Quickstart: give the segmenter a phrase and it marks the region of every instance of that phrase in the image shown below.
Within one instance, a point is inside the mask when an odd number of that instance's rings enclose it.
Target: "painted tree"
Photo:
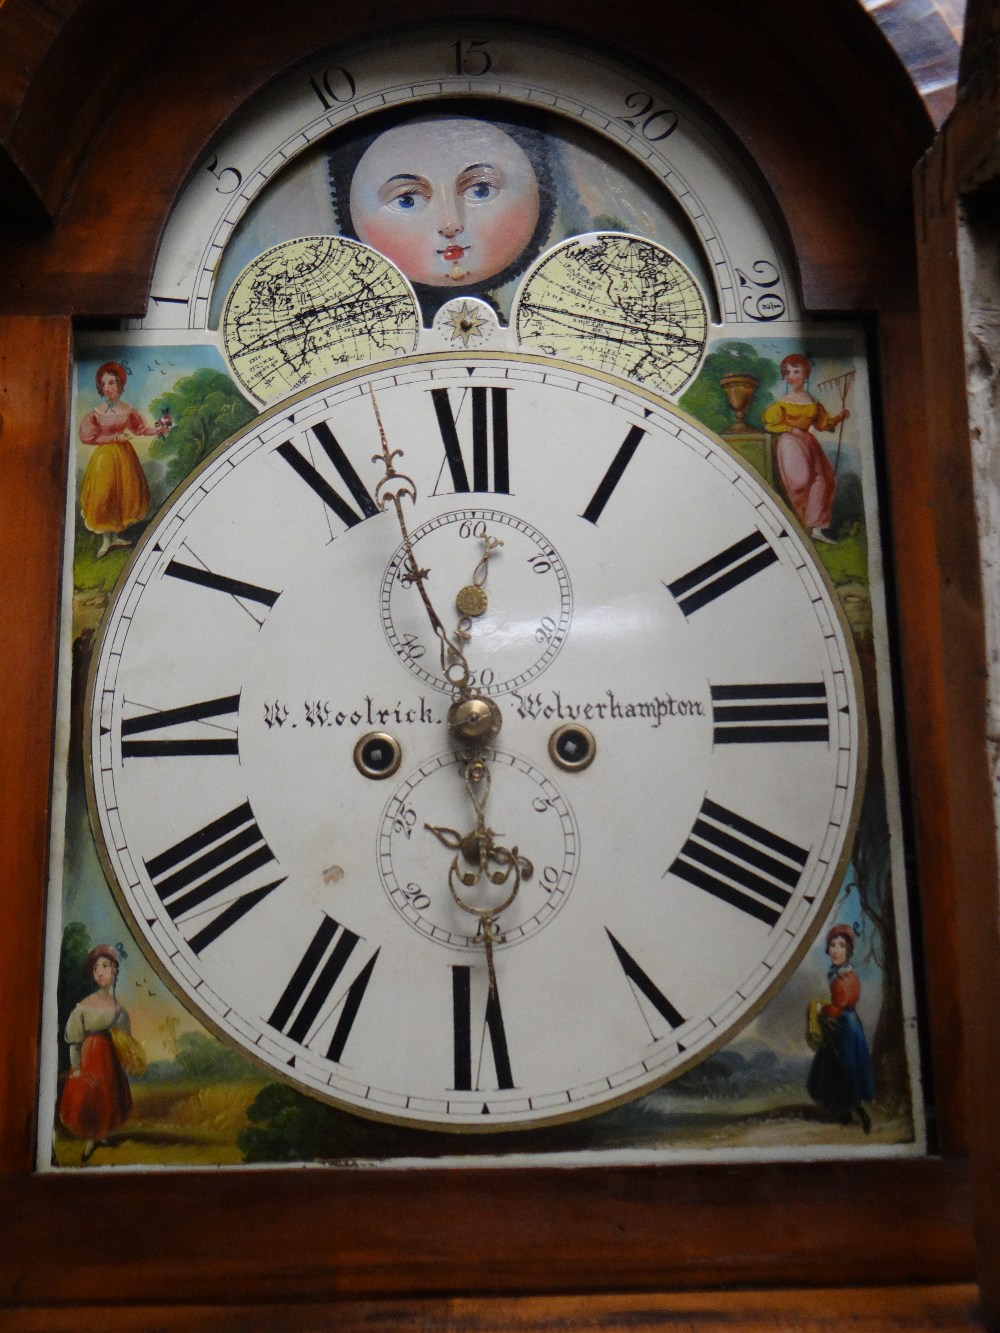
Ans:
[[[81,922],[70,922],[63,928],[57,985],[57,1019],[59,1035],[58,1065],[61,1072],[69,1069],[69,1048],[61,1038],[72,1010],[94,987],[86,969],[86,963],[92,944],[87,927]]]
[[[254,417],[257,411],[241,394],[232,380],[222,372],[202,366],[192,374],[178,379],[170,390],[152,401],[149,411],[158,418],[169,410],[174,424],[167,435],[153,442],[150,449],[151,458],[166,461],[166,494],[178,485],[220,444]]]

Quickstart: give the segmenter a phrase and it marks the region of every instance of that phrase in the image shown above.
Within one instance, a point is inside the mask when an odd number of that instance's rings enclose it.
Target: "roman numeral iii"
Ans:
[[[714,744],[751,743],[800,743],[829,741],[829,723],[826,687],[823,681],[812,682],[760,684],[756,683],[711,685]]]

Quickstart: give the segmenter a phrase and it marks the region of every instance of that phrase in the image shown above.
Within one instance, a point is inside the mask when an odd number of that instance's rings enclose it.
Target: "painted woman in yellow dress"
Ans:
[[[833,417],[806,389],[811,369],[808,359],[802,354],[794,353],[785,357],[780,364],[780,372],[787,385],[787,394],[763,410],[762,419],[766,431],[778,435],[775,454],[779,475],[788,500],[803,526],[818,540],[830,541],[824,530],[830,526],[836,486],[834,470],[813,430],[832,431],[850,415],[846,410]]]
[[[146,516],[150,498],[149,488],[141,464],[129,436],[162,436],[170,427],[149,425],[139,412],[120,399],[128,374],[118,362],[106,362],[96,372],[97,391],[105,400],[105,405],[88,414],[81,423],[79,433],[82,443],[94,448],[82,482],[80,500],[85,526],[103,537],[97,555],[100,559],[113,548],[131,545],[121,534],[131,525]]]

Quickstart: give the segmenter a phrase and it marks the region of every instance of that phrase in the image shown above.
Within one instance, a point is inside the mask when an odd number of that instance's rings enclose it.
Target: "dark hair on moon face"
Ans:
[[[413,282],[425,320],[431,320],[440,307],[455,296],[472,296],[489,299],[488,294],[520,276],[543,250],[551,229],[556,203],[551,161],[552,153],[550,136],[520,118],[516,107],[503,103],[472,103],[457,100],[427,104],[402,116],[397,112],[366,119],[364,133],[334,138],[327,155],[328,170],[333,208],[340,234],[355,240],[359,239],[350,208],[350,192],[355,171],[367,150],[387,130],[415,121],[454,120],[482,121],[505,133],[522,149],[534,170],[539,193],[539,214],[533,233],[517,258],[501,271],[477,283],[448,288]]]

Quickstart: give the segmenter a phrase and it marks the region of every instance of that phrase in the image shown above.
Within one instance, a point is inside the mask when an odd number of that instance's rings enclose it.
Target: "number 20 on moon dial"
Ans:
[[[326,382],[267,412],[211,457],[156,519],[123,575],[94,658],[90,687],[88,795],[105,869],[147,955],[184,1003],[225,1039],[303,1089],[364,1115],[452,1130],[497,1130],[581,1117],[637,1096],[671,1078],[734,1035],[789,975],[825,918],[846,864],[864,774],[864,723],[851,640],[833,590],[787,510],[706,431],[667,403],[608,376],[525,354],[446,353],[402,358]],[[489,969],[474,917],[452,898],[448,871],[473,818],[446,719],[452,693],[434,669],[416,670],[405,645],[436,649],[418,589],[407,585],[396,518],[374,502],[382,470],[376,403],[387,441],[417,493],[405,516],[435,609],[452,627],[456,596],[477,570],[485,535],[502,540],[487,561],[488,614],[469,622],[468,658],[499,687],[490,697],[501,712],[485,820],[535,874],[497,918]],[[377,781],[352,759],[360,736],[387,733],[402,755],[398,772]],[[564,725],[586,729],[596,750],[586,767],[559,767],[550,744]]]

